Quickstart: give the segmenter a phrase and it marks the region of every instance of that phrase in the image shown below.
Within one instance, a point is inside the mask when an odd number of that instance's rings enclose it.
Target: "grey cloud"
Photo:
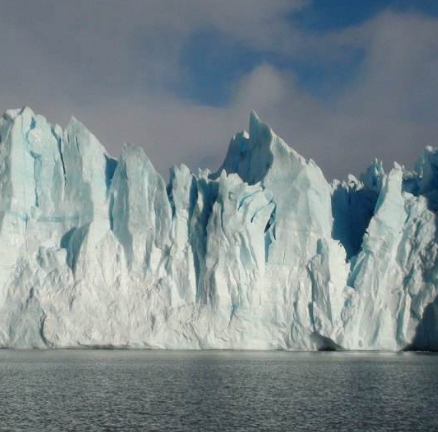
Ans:
[[[310,2],[278,0],[273,1],[255,0],[249,8],[247,0],[227,1],[122,1],[106,0],[61,2],[53,0],[17,1],[3,4],[0,16],[0,108],[4,110],[27,104],[51,120],[65,125],[72,113],[85,123],[116,156],[123,141],[142,143],[154,164],[165,174],[170,165],[184,162],[193,168],[207,162],[210,168],[218,167],[232,135],[246,126],[249,112],[253,108],[292,146],[305,156],[314,158],[328,177],[344,177],[348,172],[359,173],[375,156],[383,159],[388,167],[394,159],[410,165],[427,144],[438,145],[438,46],[438,21],[424,16],[387,11],[369,22],[327,35],[308,34],[288,24],[284,17],[285,12],[308,6]],[[204,106],[177,96],[168,90],[168,84],[183,74],[179,62],[180,51],[189,36],[204,28],[215,28],[227,37],[250,46],[286,53],[291,56],[307,56],[316,62],[332,61],[352,49],[362,49],[365,55],[357,76],[333,99],[323,101],[305,92],[292,72],[281,71],[268,64],[262,64],[235,83],[229,105],[222,107]]]

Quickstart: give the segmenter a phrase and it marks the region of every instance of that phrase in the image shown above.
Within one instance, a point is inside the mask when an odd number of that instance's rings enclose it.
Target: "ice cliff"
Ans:
[[[411,173],[396,164],[387,174],[378,160],[358,179],[350,175],[347,182],[327,182],[318,166],[295,152],[265,124],[251,113],[249,132],[235,135],[219,172],[201,171],[196,175],[183,165],[172,169],[167,186],[140,146],[124,144],[119,161],[110,157],[96,138],[74,118],[64,131],[28,109],[6,111],[0,121],[0,346],[17,348],[93,346],[184,349],[280,349],[303,350],[330,349],[372,350],[438,349],[438,253],[436,212],[438,208],[438,151],[428,147]]]

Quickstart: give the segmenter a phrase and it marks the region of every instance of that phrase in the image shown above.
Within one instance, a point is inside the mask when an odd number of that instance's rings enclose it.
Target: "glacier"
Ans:
[[[225,159],[219,171],[200,170],[196,175],[183,165],[171,169],[168,185],[139,146],[125,143],[118,161],[110,156],[94,135],[74,117],[64,130],[27,108],[7,111],[0,120],[0,348],[104,347],[173,349],[330,350],[438,350],[438,245],[437,238],[438,182],[438,150],[427,147],[412,172],[397,164],[387,173],[379,160],[374,161],[363,175],[329,183],[313,160],[307,160],[292,149],[252,112],[248,131],[233,137]]]

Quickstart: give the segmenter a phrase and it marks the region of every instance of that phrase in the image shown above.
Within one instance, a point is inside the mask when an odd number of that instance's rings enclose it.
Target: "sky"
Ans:
[[[203,168],[217,169],[225,156],[231,136],[248,127],[248,118],[252,108],[292,147],[304,156],[315,160],[329,180],[363,172],[374,158],[382,159],[387,170],[396,160],[411,169],[426,145],[438,146],[438,0],[69,0],[0,0],[0,111],[27,105],[50,121],[65,127],[73,114],[91,130],[113,156],[118,158],[123,142],[140,144],[157,169],[165,176],[172,165],[184,163],[192,169]]]

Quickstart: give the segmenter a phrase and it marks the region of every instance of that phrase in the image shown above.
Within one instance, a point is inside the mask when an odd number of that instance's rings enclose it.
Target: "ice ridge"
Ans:
[[[345,181],[328,183],[319,167],[293,150],[252,112],[248,131],[234,136],[223,164],[217,172],[201,171],[195,176],[185,165],[172,168],[167,186],[141,147],[125,143],[119,161],[111,157],[93,134],[74,117],[64,130],[27,108],[6,111],[0,121],[0,347],[29,348],[82,347],[86,346],[177,349],[395,350],[412,349],[438,350],[438,269],[437,264],[438,150],[427,147],[412,173],[397,164],[387,173],[380,161],[374,161],[360,179],[351,176]]]

